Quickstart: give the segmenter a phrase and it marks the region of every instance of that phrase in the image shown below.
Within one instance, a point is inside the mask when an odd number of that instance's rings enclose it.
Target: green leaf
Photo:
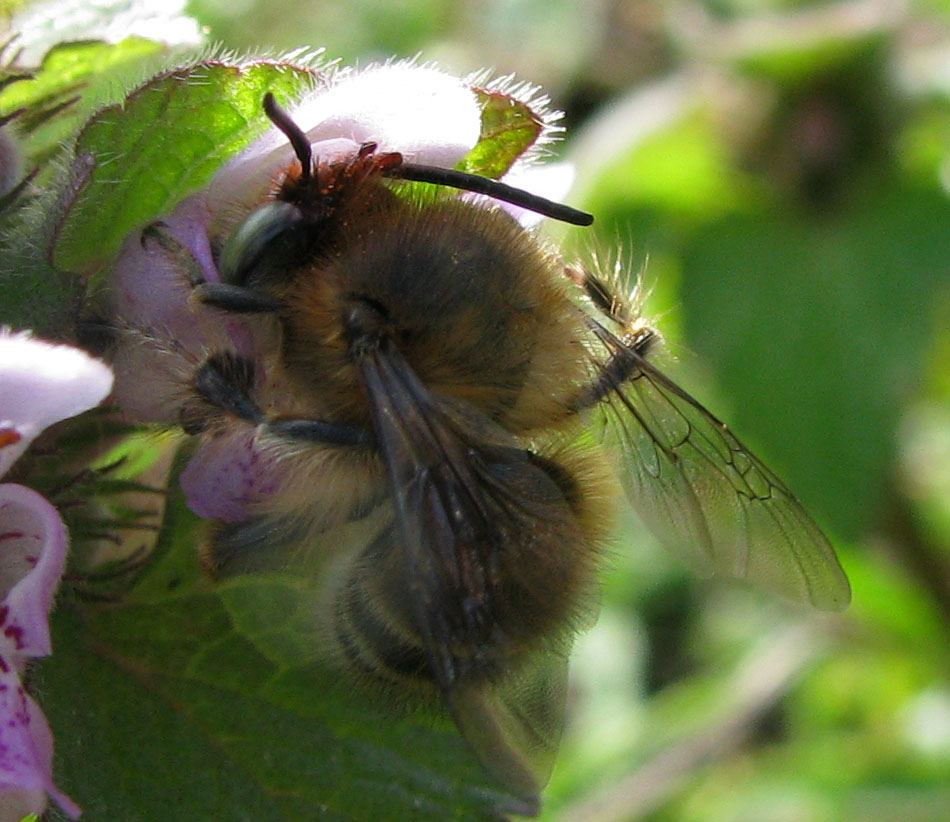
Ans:
[[[22,148],[32,164],[41,162],[68,141],[81,123],[104,97],[122,88],[123,82],[134,81],[150,60],[166,49],[160,44],[134,36],[115,44],[93,41],[63,43],[53,47],[44,57],[40,66],[23,79],[12,82],[0,91],[0,117],[24,108],[24,113],[14,121],[22,139]],[[2,72],[12,79],[20,70],[8,70]]]
[[[256,139],[270,125],[260,105],[265,92],[273,91],[282,97],[296,96],[311,84],[316,74],[311,70],[281,62],[263,61],[242,65],[208,62],[160,75],[130,94],[121,105],[112,106],[97,114],[82,131],[76,144],[74,169],[90,168],[68,205],[53,248],[54,263],[62,269],[87,270],[108,261],[131,231],[169,211],[175,204],[204,185],[221,165]]]
[[[124,601],[103,606],[79,602],[60,608],[55,615],[54,655],[39,665],[36,688],[56,736],[56,780],[82,806],[88,819],[152,820],[166,818],[230,820],[472,820],[494,818],[510,798],[494,788],[445,716],[388,705],[378,694],[364,693],[347,678],[315,661],[305,642],[319,626],[307,623],[306,584],[286,576],[251,575],[216,586],[198,572],[196,552],[204,524],[186,510],[180,495],[173,497],[153,565]]]
[[[460,170],[496,179],[504,175],[518,158],[538,140],[544,128],[541,118],[529,105],[510,94],[476,87],[474,91],[481,106],[481,131],[478,143],[458,166]]]

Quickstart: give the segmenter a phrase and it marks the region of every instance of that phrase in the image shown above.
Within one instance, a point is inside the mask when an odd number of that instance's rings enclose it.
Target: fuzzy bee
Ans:
[[[624,482],[629,501],[663,541],[702,573],[742,577],[818,608],[838,609],[849,601],[848,583],[827,540],[788,489],[714,417],[652,364],[658,337],[614,278],[566,260],[508,213],[508,205],[583,226],[591,216],[494,180],[416,161],[371,139],[318,142],[268,95],[263,106],[293,155],[273,168],[276,183],[255,201],[217,210],[198,200],[131,238],[125,257],[137,259],[134,288],[116,280],[117,327],[123,328],[116,356],[122,400],[122,376],[166,374],[157,417],[172,415],[202,445],[181,478],[194,510],[214,522],[202,558],[212,573],[220,576],[276,567],[308,567],[318,581],[314,617],[320,624],[320,657],[358,680],[403,699],[440,700],[481,762],[532,811],[547,778],[559,736],[566,662],[572,638],[596,607],[597,570]],[[180,300],[165,308],[136,290],[149,278],[170,283]],[[142,404],[142,391],[128,388],[128,405]]]

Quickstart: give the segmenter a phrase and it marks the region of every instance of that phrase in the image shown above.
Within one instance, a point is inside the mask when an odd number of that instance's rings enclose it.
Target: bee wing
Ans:
[[[548,648],[517,619],[511,619],[512,612],[526,615],[524,622],[543,618],[545,600],[556,599],[562,591],[539,590],[537,603],[511,602],[513,590],[528,600],[533,592],[510,584],[510,575],[531,576],[511,560],[525,544],[532,550],[554,550],[573,545],[575,533],[563,494],[551,477],[503,432],[474,411],[452,407],[430,394],[396,350],[365,355],[360,367],[372,411],[377,442],[388,474],[395,516],[395,535],[405,557],[404,587],[410,600],[413,626],[428,663],[428,669],[461,733],[486,768],[532,808],[551,768],[563,714],[563,665],[556,664],[555,641]],[[562,630],[567,619],[551,619],[552,626]]]
[[[540,809],[538,794],[549,779],[563,728],[566,702],[568,663],[566,648],[558,652],[544,648],[522,673],[507,678],[493,688],[469,688],[450,693],[446,698],[447,705],[464,739],[487,769],[506,786],[525,799],[525,806],[506,810],[525,816],[536,816]]]
[[[625,346],[613,355],[629,358],[625,379],[616,379],[602,402],[607,438],[617,449],[628,494],[634,508],[659,539],[697,571],[706,575],[719,574],[748,580],[788,598],[828,610],[842,610],[850,600],[850,586],[828,540],[789,489],[710,412],[645,359],[635,346]]]

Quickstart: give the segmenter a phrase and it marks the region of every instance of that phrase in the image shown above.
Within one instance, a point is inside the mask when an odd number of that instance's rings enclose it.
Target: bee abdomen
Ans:
[[[376,594],[367,590],[365,575],[368,569],[357,566],[344,585],[336,590],[333,603],[330,640],[345,666],[361,676],[371,678],[381,685],[407,685],[426,688],[432,681],[432,673],[428,658],[418,638],[398,628],[399,619]]]

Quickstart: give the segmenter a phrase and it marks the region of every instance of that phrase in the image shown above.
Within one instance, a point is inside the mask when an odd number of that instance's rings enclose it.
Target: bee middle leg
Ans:
[[[251,396],[255,375],[253,360],[230,352],[219,352],[209,356],[197,369],[193,381],[195,397],[183,406],[180,413],[180,422],[186,433],[197,434],[209,429],[223,415],[263,427],[267,433],[290,440],[331,445],[364,445],[373,442],[370,433],[363,428],[313,419],[269,416],[263,412]]]

